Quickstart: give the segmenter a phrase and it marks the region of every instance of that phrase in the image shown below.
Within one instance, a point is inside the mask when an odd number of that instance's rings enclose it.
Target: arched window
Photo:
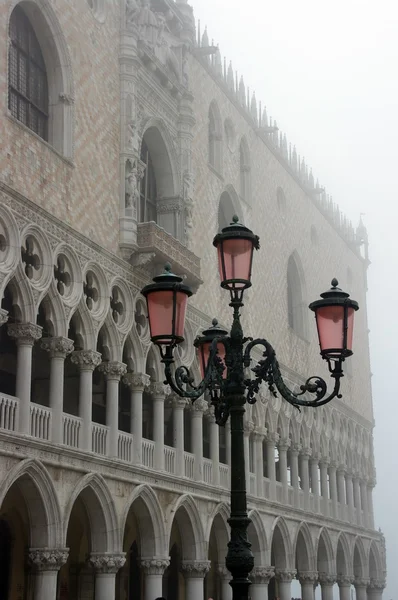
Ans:
[[[288,324],[299,336],[305,339],[307,330],[306,325],[305,286],[303,276],[300,272],[299,266],[297,262],[297,258],[293,255],[291,255],[288,260],[287,275],[287,294],[288,316]]]
[[[30,21],[18,5],[11,14],[10,25],[9,68],[9,109],[12,115],[45,140],[48,140],[48,90],[46,68],[39,43]]]
[[[248,145],[246,139],[242,139],[239,150],[240,156],[240,192],[241,198],[247,202],[251,201],[250,200],[250,181],[251,177],[250,168],[250,158]]]
[[[213,101],[209,107],[208,122],[208,142],[209,164],[219,173],[221,173],[222,167],[222,127],[220,114],[217,105]]]
[[[221,231],[225,227],[231,224],[233,217],[237,212],[230,194],[225,190],[220,197],[218,215],[218,230]]]
[[[145,166],[144,174],[141,180],[140,193],[140,202],[138,216],[138,222],[144,222],[153,221],[157,222],[157,212],[156,207],[157,191],[155,173],[151,156],[145,139],[143,139],[141,146],[141,155],[140,157]]]

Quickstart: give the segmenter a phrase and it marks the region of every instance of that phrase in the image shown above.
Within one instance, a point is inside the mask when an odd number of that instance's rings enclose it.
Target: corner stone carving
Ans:
[[[8,335],[16,340],[18,345],[33,345],[35,341],[36,341],[42,337],[42,328],[36,324],[30,323],[14,323],[8,325]]]
[[[182,569],[184,574],[187,578],[204,578],[209,571],[211,566],[210,561],[183,561],[182,565]]]
[[[89,560],[91,564],[97,573],[117,573],[118,570],[124,566],[126,560],[125,553],[112,554],[104,553],[91,553]]]
[[[268,584],[270,580],[275,574],[275,568],[270,566],[266,567],[258,566],[253,568],[253,569],[249,575],[249,577],[253,583],[258,584]]]
[[[142,373],[128,373],[123,377],[123,381],[131,390],[138,391],[143,391],[149,386],[150,382],[150,376]]]
[[[144,571],[146,575],[163,575],[166,569],[170,563],[170,559],[155,558],[150,559],[141,559],[141,566]]]
[[[62,357],[64,358],[74,350],[73,341],[67,338],[61,337],[56,337],[52,338],[48,338],[44,339],[41,343],[41,348],[45,350],[49,353],[51,357]]]
[[[29,562],[39,571],[58,571],[67,561],[69,553],[69,549],[67,548],[62,549],[34,548],[29,549],[28,558]]]
[[[93,350],[82,350],[73,352],[71,356],[71,362],[76,365],[82,370],[94,370],[101,362],[102,358],[101,354]]]

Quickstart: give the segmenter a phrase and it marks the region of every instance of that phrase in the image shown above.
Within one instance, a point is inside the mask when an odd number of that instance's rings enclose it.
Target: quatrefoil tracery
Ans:
[[[72,281],[70,273],[67,270],[66,260],[64,256],[60,254],[57,259],[57,263],[54,267],[54,277],[56,281],[57,289],[60,295],[63,296],[65,293],[65,288],[68,288],[71,284]]]
[[[25,246],[21,246],[21,255],[22,261],[25,265],[25,273],[28,278],[32,279],[34,275],[34,271],[39,271],[40,267],[40,259],[39,255],[34,252],[35,248],[34,239],[30,236],[28,236],[25,241]]]

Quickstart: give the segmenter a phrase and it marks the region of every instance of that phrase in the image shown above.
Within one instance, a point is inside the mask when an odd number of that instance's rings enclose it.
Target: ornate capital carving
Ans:
[[[71,355],[71,362],[77,365],[82,370],[89,370],[93,371],[101,362],[102,358],[101,354],[93,350],[82,350],[78,351],[74,351]]]
[[[146,575],[163,575],[165,570],[169,565],[171,560],[164,558],[147,558],[141,560],[141,565]]]
[[[209,571],[211,566],[210,561],[182,561],[182,569],[184,573],[187,578],[204,578]]]
[[[126,374],[123,378],[123,382],[133,391],[143,391],[149,386],[150,382],[150,376],[143,373],[137,373],[131,372]]]
[[[302,571],[298,572],[298,578],[301,584],[302,583],[310,583],[315,584],[318,580],[318,572],[314,571]]]
[[[170,397],[172,407],[178,409],[185,409],[186,406],[190,404],[190,403],[189,399],[185,398],[183,398],[177,395],[174,395]]]
[[[267,432],[266,439],[266,440],[267,445],[273,444],[277,444],[279,440],[279,434],[275,432]]]
[[[330,574],[323,572],[319,572],[318,575],[318,579],[321,585],[329,586],[333,586],[337,579],[337,575],[335,574]]]
[[[252,583],[259,584],[268,584],[270,580],[274,575],[275,571],[274,567],[268,566],[270,567],[255,566],[249,575],[250,579],[251,579]]]
[[[209,406],[208,402],[203,398],[199,398],[192,403],[191,408],[192,411],[194,415],[199,415],[204,413],[208,410]]]
[[[16,340],[17,345],[33,345],[35,341],[36,341],[42,337],[42,328],[36,324],[30,323],[14,323],[8,325],[8,335]]]
[[[124,565],[126,560],[125,553],[91,553],[89,560],[91,564],[96,571],[100,573],[116,573]]]
[[[296,570],[282,569],[276,569],[275,574],[276,579],[282,582],[287,583],[291,582],[295,577],[296,575]]]
[[[254,432],[255,426],[253,422],[251,421],[245,421],[244,424],[244,432],[246,435],[250,435],[250,433]]]
[[[230,572],[227,568],[225,564],[218,564],[217,566],[217,570],[221,578],[221,579],[229,581],[230,580],[232,576]]]
[[[167,395],[168,387],[164,383],[160,382],[151,382],[148,388],[149,393],[159,398],[161,397],[165,397]]]
[[[30,563],[39,571],[58,571],[66,562],[68,558],[69,552],[68,548],[59,549],[37,548],[29,548],[28,558]]]
[[[302,446],[299,444],[295,443],[291,446],[290,450],[291,454],[296,455],[297,455],[300,453]]]
[[[8,311],[4,310],[5,309],[0,309],[0,326],[1,326],[7,322],[8,318]]]
[[[50,354],[51,358],[64,358],[74,350],[73,341],[67,338],[61,337],[44,338],[41,343],[41,348],[45,350]]]
[[[303,447],[300,452],[300,456],[305,459],[309,459],[312,455],[312,451],[311,448],[307,447]]]
[[[357,588],[362,588],[360,587],[367,588],[370,583],[370,579],[361,577],[356,577],[354,581],[354,586]]]
[[[368,589],[372,590],[376,590],[381,591],[386,587],[386,583],[384,580],[371,578],[368,587]]]
[[[289,448],[291,444],[291,440],[288,438],[284,438],[279,440],[278,447],[280,451],[287,451]]]
[[[59,96],[60,101],[68,105],[73,105],[75,101],[74,97],[72,95],[65,93],[60,93]]]
[[[104,373],[107,380],[119,380],[126,372],[127,368],[126,364],[115,361],[110,361],[108,362],[104,362],[99,365],[98,370]]]
[[[342,575],[338,575],[337,580],[338,585],[342,587],[347,586],[351,586],[354,581],[354,579],[352,576],[348,575],[344,575],[340,574]]]

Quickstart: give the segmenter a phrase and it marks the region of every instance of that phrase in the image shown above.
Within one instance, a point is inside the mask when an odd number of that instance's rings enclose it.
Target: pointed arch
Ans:
[[[220,111],[218,105],[214,99],[210,104],[208,114],[208,157],[209,165],[215,169],[218,173],[222,173],[222,121]]]
[[[248,516],[251,520],[248,530],[249,541],[252,545],[251,549],[254,556],[255,564],[257,566],[261,566],[270,564],[270,555],[268,542],[265,527],[260,515],[256,509],[250,511]]]
[[[168,532],[168,539],[170,539],[173,522],[175,521],[180,532],[182,541],[182,551],[184,560],[207,560],[205,548],[205,537],[199,511],[191,495],[182,495],[176,503],[174,510],[174,516],[170,523],[170,528]]]
[[[357,536],[354,543],[353,566],[353,571],[354,577],[359,578],[366,578],[368,569],[366,553],[362,539],[358,536]]]
[[[41,462],[35,459],[25,459],[19,463],[10,471],[2,482],[0,488],[0,507],[12,485],[17,485],[24,499],[29,516],[30,532],[30,543],[32,547],[58,547],[62,545],[62,524],[60,507],[54,485],[48,472]]]
[[[166,556],[168,551],[166,544],[166,536],[165,521],[162,509],[156,494],[148,484],[143,484],[136,487],[129,497],[123,510],[120,521],[120,529],[122,537],[125,530],[128,514],[133,509],[137,519],[141,542],[141,553],[142,557],[147,557]]]
[[[331,574],[335,574],[335,566],[336,564],[334,551],[329,532],[326,527],[322,527],[319,532],[315,547],[316,555],[317,566],[316,570],[321,573]]]
[[[229,527],[227,522],[230,515],[228,507],[225,503],[219,503],[216,507],[208,521],[205,540],[210,548],[210,539],[213,531],[217,548],[218,561],[220,564],[224,562],[227,545],[230,537]]]
[[[291,541],[287,525],[283,517],[277,517],[273,524],[271,532],[271,561],[275,567],[279,569],[294,568],[293,554]]]
[[[13,306],[16,312],[16,316],[20,322],[27,323],[36,323],[36,305],[32,289],[24,273],[21,265],[19,264],[13,277],[9,280],[8,285],[10,292]]]
[[[83,477],[77,484],[74,489],[64,512],[63,527],[64,546],[66,542],[68,526],[73,507],[77,499],[81,497],[87,512],[90,524],[91,532],[91,550],[94,552],[109,552],[120,551],[121,547],[120,533],[114,501],[111,493],[103,477],[97,474],[91,473]]]
[[[287,302],[288,324],[300,338],[307,339],[307,304],[306,300],[307,296],[304,272],[300,258],[295,250],[289,257],[287,265]]]
[[[299,572],[316,570],[316,558],[311,534],[307,523],[302,521],[299,525],[294,544],[296,567]]]
[[[42,305],[46,318],[46,322],[51,323],[51,335],[54,337],[67,337],[68,331],[67,319],[64,306],[59,295],[56,290],[54,282],[52,282],[51,287],[47,294],[43,298],[40,304]]]
[[[384,567],[379,547],[375,540],[372,540],[369,550],[369,575],[371,579],[378,580],[384,580],[385,573],[384,572],[385,567]]]
[[[220,231],[231,223],[234,215],[238,215],[240,223],[243,223],[243,216],[241,208],[238,197],[235,190],[232,185],[228,185],[222,193],[219,200],[218,215],[218,230]]]
[[[341,532],[338,537],[336,555],[336,571],[337,575],[348,575],[352,573],[352,568],[351,553],[349,544],[346,536],[344,532]]]
[[[240,174],[240,196],[245,202],[250,203],[251,197],[251,166],[250,153],[248,144],[247,140],[244,135],[241,140],[239,148]]]

